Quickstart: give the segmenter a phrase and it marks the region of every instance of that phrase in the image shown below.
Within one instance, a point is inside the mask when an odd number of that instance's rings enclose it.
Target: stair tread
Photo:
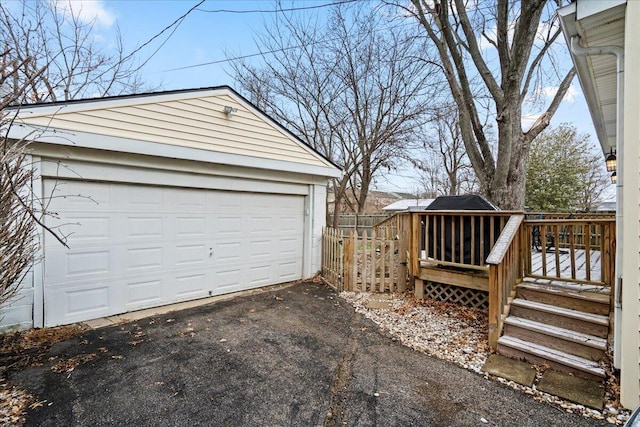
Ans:
[[[545,359],[549,359],[566,366],[604,378],[605,374],[604,370],[599,366],[598,362],[593,361],[558,350],[541,345],[521,340],[517,338],[505,335],[498,338],[498,343]]]
[[[609,290],[603,291],[603,287],[599,287],[594,285],[588,286],[581,286],[566,282],[562,282],[568,286],[563,286],[559,285],[560,282],[555,282],[552,284],[541,283],[535,279],[529,278],[524,278],[522,282],[516,286],[520,288],[557,295],[561,295],[593,302],[605,304],[609,304],[610,296]]]
[[[521,327],[543,334],[594,348],[605,351],[607,346],[607,342],[605,339],[592,335],[578,332],[555,326],[527,319],[514,316],[510,316],[505,319],[505,324]]]
[[[512,305],[557,315],[580,320],[604,326],[609,326],[609,317],[604,315],[595,314],[566,308],[534,301],[528,300],[521,298],[517,298],[512,301]]]

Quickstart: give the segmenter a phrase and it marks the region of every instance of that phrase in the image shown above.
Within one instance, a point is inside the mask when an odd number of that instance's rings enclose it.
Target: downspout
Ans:
[[[621,253],[623,246],[623,234],[622,230],[623,210],[622,204],[623,200],[623,164],[624,156],[623,152],[624,146],[624,116],[623,112],[624,104],[624,49],[619,46],[603,46],[586,48],[581,45],[579,36],[572,36],[571,41],[571,52],[577,56],[602,55],[612,55],[616,56],[617,76],[616,128],[617,181],[616,186],[616,247],[621,249],[616,249],[615,272],[616,279],[614,301],[614,366],[620,369],[621,351],[621,316],[622,258]]]

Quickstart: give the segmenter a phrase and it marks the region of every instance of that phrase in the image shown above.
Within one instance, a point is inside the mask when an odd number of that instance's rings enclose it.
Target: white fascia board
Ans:
[[[8,136],[12,139],[47,143],[64,146],[79,147],[153,156],[175,159],[179,159],[252,168],[282,171],[302,174],[336,178],[341,175],[341,171],[334,167],[323,167],[299,163],[253,157],[198,149],[144,141],[81,132],[47,128],[16,123],[11,128]]]
[[[577,1],[577,21],[599,13],[606,11],[622,4],[626,4],[627,0],[601,0],[595,1],[592,0],[588,1]]]
[[[569,48],[571,45],[571,38],[575,36],[580,36],[577,19],[577,5],[575,2],[557,10],[563,34],[566,41],[566,45],[576,69],[581,88],[589,109],[593,124],[603,153],[608,152],[610,144],[607,134],[606,126],[595,87],[593,79],[594,78],[588,63],[587,57],[574,55]]]
[[[68,103],[60,102],[50,105],[45,104],[39,105],[16,107],[14,111],[18,111],[18,116],[25,118],[31,117],[54,116],[60,113],[68,113],[81,112],[146,104],[189,99],[220,95],[233,95],[227,88],[220,88],[218,89],[207,89],[188,91],[180,91],[164,93],[154,93],[101,99],[77,100],[69,101]]]

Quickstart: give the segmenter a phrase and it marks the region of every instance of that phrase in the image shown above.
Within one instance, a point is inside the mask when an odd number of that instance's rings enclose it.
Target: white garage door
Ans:
[[[47,224],[69,234],[67,250],[50,236],[45,236],[44,287],[45,325],[50,326],[64,324],[165,304],[300,279],[302,274],[304,196],[249,193],[90,182],[45,180],[45,194],[64,195],[68,197],[53,197],[49,209],[59,215],[58,219],[49,219]]]

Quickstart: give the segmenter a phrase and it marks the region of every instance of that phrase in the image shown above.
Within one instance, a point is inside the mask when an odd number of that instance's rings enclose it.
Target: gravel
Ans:
[[[629,417],[630,411],[620,408],[618,404],[619,396],[612,395],[611,389],[617,389],[616,384],[608,389],[605,399],[605,407],[601,412],[562,399],[536,389],[537,380],[532,387],[527,387],[505,379],[491,376],[481,370],[490,352],[487,329],[488,321],[486,311],[463,307],[458,305],[430,300],[419,301],[409,294],[395,294],[388,302],[391,309],[367,309],[367,301],[376,298],[375,294],[367,293],[341,292],[340,296],[352,305],[357,313],[362,314],[403,344],[415,350],[443,360],[450,361],[462,367],[509,386],[531,396],[535,400],[548,403],[568,412],[578,413],[584,416],[606,421],[612,424],[623,425]],[[544,368],[538,367],[538,381],[542,375]],[[616,381],[615,376],[609,375],[610,381]]]

